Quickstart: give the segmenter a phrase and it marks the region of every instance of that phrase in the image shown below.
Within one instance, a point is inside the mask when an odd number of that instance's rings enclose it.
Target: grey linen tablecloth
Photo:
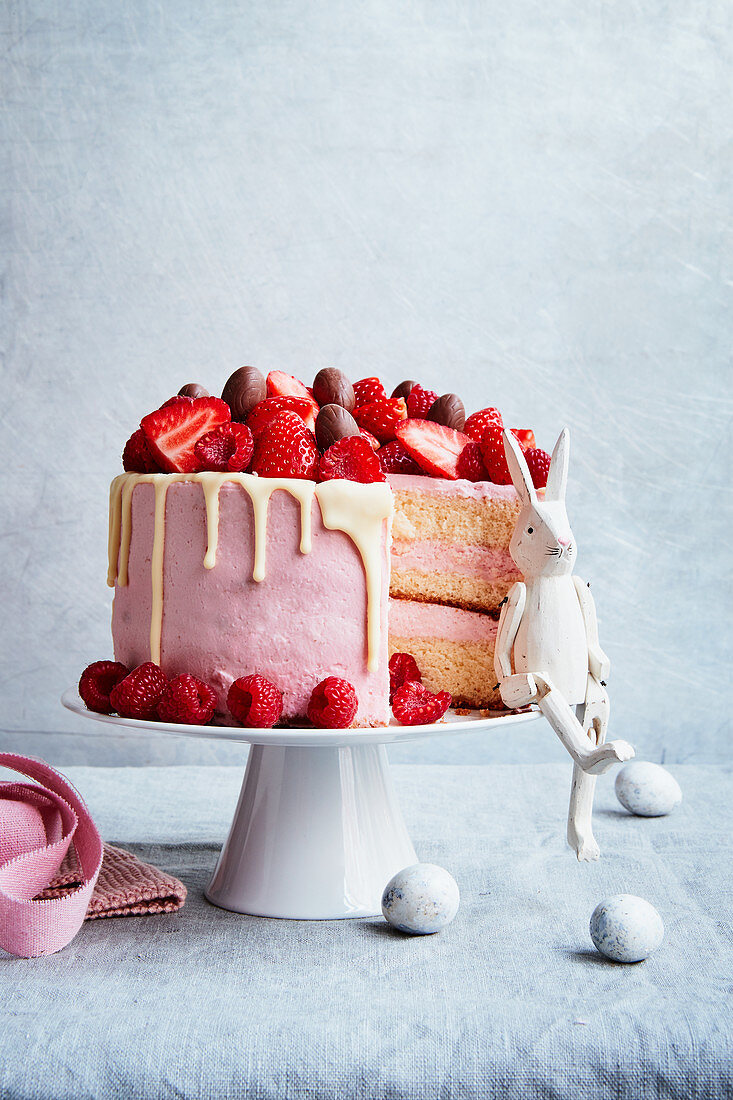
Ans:
[[[434,937],[412,938],[393,932],[380,918],[306,923],[234,915],[210,906],[202,896],[236,802],[242,770],[234,767],[119,769],[69,768],[67,773],[86,799],[104,837],[183,879],[189,890],[187,905],[176,914],[86,923],[70,946],[55,956],[30,961],[0,956],[0,1099],[101,1097],[440,1098],[715,1098],[733,1095],[731,1040],[731,771],[712,767],[674,766],[684,793],[684,804],[668,819],[634,819],[617,805],[610,776],[598,784],[596,832],[604,853],[597,865],[579,865],[563,840],[570,767],[557,765],[440,766],[394,767],[403,810],[421,859],[440,863],[455,873],[463,900],[454,925]],[[595,953],[588,936],[588,918],[597,901],[618,891],[640,894],[659,908],[666,926],[665,941],[649,961],[629,967],[610,963]]]

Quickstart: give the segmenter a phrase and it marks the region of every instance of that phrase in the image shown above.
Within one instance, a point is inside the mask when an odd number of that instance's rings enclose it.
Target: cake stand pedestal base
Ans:
[[[295,919],[331,919],[381,914],[381,895],[388,881],[399,870],[418,861],[400,813],[383,743],[326,747],[253,745],[251,749],[239,801],[228,837],[205,896],[218,907],[242,913]]]

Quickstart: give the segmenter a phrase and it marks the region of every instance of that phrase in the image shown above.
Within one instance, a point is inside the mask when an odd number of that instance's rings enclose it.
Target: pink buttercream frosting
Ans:
[[[186,671],[208,682],[218,693],[220,712],[224,713],[227,690],[235,678],[257,672],[271,680],[284,694],[284,717],[304,716],[313,687],[328,675],[342,677],[354,684],[359,702],[357,725],[386,724],[389,718],[386,621],[389,575],[389,525],[384,521],[381,544],[380,637],[376,670],[367,669],[367,591],[364,565],[352,538],[341,530],[326,529],[317,500],[311,504],[312,551],[300,552],[301,505],[285,491],[274,491],[268,508],[265,577],[260,583],[252,579],[255,546],[252,502],[239,485],[224,482],[219,495],[218,543],[214,568],[203,568],[207,547],[207,517],[201,484],[183,481],[170,485],[166,500],[160,664],[168,676]],[[151,484],[138,484],[132,496],[128,586],[116,586],[112,622],[115,657],[130,667],[150,659],[150,630],[152,601],[151,558],[154,534],[154,490]]]
[[[488,481],[473,482],[462,479],[452,480],[420,475],[390,474],[387,480],[394,490],[410,491],[447,498],[467,499],[480,501],[492,499],[514,501],[518,499],[513,485],[498,485]]]
[[[412,637],[444,639],[458,643],[485,642],[492,641],[496,637],[497,623],[487,615],[448,606],[410,600],[389,599],[390,634],[395,638]]]
[[[505,579],[509,584],[521,576],[507,551],[498,547],[487,547],[475,544],[444,543],[428,540],[404,540],[394,539],[392,549],[392,566],[395,571],[413,570],[426,573],[435,572],[460,574],[470,576],[489,576],[492,580]]]

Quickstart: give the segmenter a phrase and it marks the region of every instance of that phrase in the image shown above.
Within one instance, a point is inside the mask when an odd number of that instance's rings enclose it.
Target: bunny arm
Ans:
[[[512,674],[512,651],[526,603],[526,585],[521,582],[515,582],[510,589],[505,603],[501,610],[494,653],[494,671],[500,685],[500,693],[505,706],[510,709],[516,709],[527,705],[536,700],[538,692],[534,677],[528,673]]]
[[[591,676],[600,683],[608,681],[610,673],[610,660],[599,645],[598,628],[595,604],[588,585],[580,578],[573,576],[574,583],[585,627],[588,649],[588,663]]]

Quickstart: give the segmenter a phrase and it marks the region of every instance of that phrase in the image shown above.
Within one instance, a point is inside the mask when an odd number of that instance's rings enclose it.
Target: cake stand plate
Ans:
[[[250,743],[251,747],[237,809],[205,897],[215,905],[235,912],[292,919],[326,919],[380,915],[381,896],[386,883],[399,870],[418,861],[399,808],[389,770],[386,744],[484,730],[488,732],[537,718],[537,712],[497,714],[491,717],[447,715],[445,721],[431,725],[329,730],[309,728],[248,729],[240,727],[199,726],[137,720],[97,714],[86,709],[75,688],[63,694],[62,703],[70,711],[131,734],[142,732]]]

